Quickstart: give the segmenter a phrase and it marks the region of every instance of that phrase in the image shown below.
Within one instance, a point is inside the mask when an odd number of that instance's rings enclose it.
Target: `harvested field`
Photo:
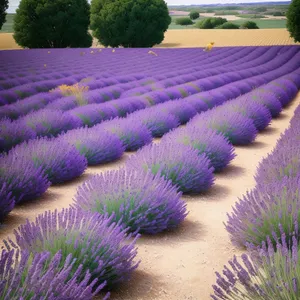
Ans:
[[[164,41],[156,47],[169,48],[201,47],[205,47],[210,41],[215,41],[215,47],[234,46],[248,46],[281,45],[292,45],[297,44],[289,37],[289,32],[285,29],[271,29],[249,30],[216,30],[212,29],[210,30],[191,29],[187,30],[170,30],[166,32]],[[0,49],[20,49],[13,40],[12,34],[6,33],[0,33]],[[97,43],[95,40],[93,47],[97,47]]]

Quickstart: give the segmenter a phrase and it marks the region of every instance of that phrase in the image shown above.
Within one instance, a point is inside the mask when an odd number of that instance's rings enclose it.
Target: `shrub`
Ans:
[[[280,100],[285,102],[283,102],[283,105],[287,104],[296,96],[298,92],[298,88],[295,83],[290,80],[284,78],[280,78],[270,83],[270,87],[276,86],[283,89],[285,93],[287,96],[285,100],[283,99]]]
[[[25,201],[34,199],[40,196],[47,190],[50,185],[46,175],[41,167],[35,167],[34,163],[30,160],[26,160],[19,156],[5,155],[7,156],[0,157],[0,189],[2,186],[2,195],[6,197],[13,198],[16,204]]]
[[[247,98],[241,97],[242,98],[238,98],[225,104],[224,105],[224,110],[226,107],[226,110],[231,111],[238,112],[240,113],[244,116],[251,119],[253,122],[255,126],[258,131],[261,131],[267,127],[270,123],[272,119],[272,117],[268,109],[262,105],[258,103],[253,102],[249,102]]]
[[[280,11],[277,11],[272,14],[274,16],[285,16],[285,13]]]
[[[197,114],[197,112],[195,108],[191,105],[184,101],[180,100],[181,101],[170,101],[160,104],[155,107],[158,110],[171,114],[175,116],[179,119],[180,123],[183,124],[187,122],[193,117]]]
[[[298,212],[300,208],[299,195],[299,177],[290,179],[286,178],[281,181],[265,186],[262,184],[258,185],[256,189],[247,194],[236,203],[232,214],[228,216],[228,220],[226,228],[230,235],[231,241],[239,247],[243,247],[250,243],[258,246],[261,242],[266,241],[269,235],[271,242],[276,244],[276,239],[280,237],[282,233],[286,233],[287,239],[298,230],[298,226],[300,219]]]
[[[296,42],[300,42],[300,21],[299,17],[300,11],[300,0],[292,0],[288,8],[288,10],[286,14],[287,20],[287,28],[290,33],[291,37],[294,38],[295,43]]]
[[[153,137],[160,137],[171,130],[172,129],[177,127],[180,125],[178,117],[167,112],[162,111],[158,109],[155,108],[151,109],[142,110],[132,114],[127,117],[132,121],[130,122],[136,122],[144,124],[148,129],[151,133]]]
[[[63,209],[60,213],[56,210],[53,212],[47,211],[43,214],[38,215],[35,221],[30,223],[27,219],[26,224],[20,226],[15,232],[16,243],[19,248],[34,253],[40,253],[44,251],[49,251],[52,258],[59,250],[64,260],[71,254],[76,261],[72,267],[73,273],[82,264],[82,268],[78,278],[79,281],[83,280],[86,272],[89,271],[91,275],[91,280],[97,279],[97,286],[105,282],[108,288],[119,282],[129,279],[131,273],[139,265],[133,261],[137,253],[135,246],[136,238],[132,241],[130,235],[126,236],[125,230],[118,224],[112,222],[112,217],[102,216],[98,214],[93,214],[70,208],[71,209]],[[9,239],[6,243],[8,249],[10,249],[10,245],[14,246],[14,242]]]
[[[132,232],[137,233],[137,232],[151,234],[155,234],[165,230],[175,228],[183,221],[187,214],[185,202],[180,199],[181,193],[177,192],[176,188],[172,186],[171,182],[163,179],[158,175],[154,177],[151,173],[139,172],[132,170],[121,169],[114,171],[109,171],[95,176],[84,184],[79,188],[75,197],[75,205],[81,209],[111,215],[115,222],[120,222]]]
[[[8,9],[9,5],[9,4],[8,0],[3,0],[2,2],[1,0],[0,9],[0,31],[3,25],[6,21],[6,10]]]
[[[76,267],[76,260],[69,254],[65,259],[60,251],[51,257],[51,253],[44,251],[33,256],[27,251],[12,250],[8,251],[3,250],[0,257],[0,298],[5,300],[26,299],[34,299],[38,300],[45,299],[49,300],[70,299],[83,299],[92,300],[95,295],[104,287],[104,284],[99,286],[93,294],[92,290],[95,285],[96,281],[90,282],[90,272],[82,275],[82,281],[78,282],[77,277],[79,273],[82,273],[82,266]]]
[[[85,156],[89,165],[95,165],[114,161],[120,158],[124,154],[125,149],[120,139],[113,134],[106,132],[103,130],[98,130],[96,126],[95,128],[82,128],[75,130],[70,131],[60,137],[61,140],[67,142],[72,145],[76,147],[80,154]]]
[[[285,242],[276,241],[277,252],[270,242],[262,244],[262,247],[249,255],[243,254],[241,264],[235,256],[230,262],[231,269],[224,265],[223,276],[217,272],[217,284],[213,285],[214,293],[211,297],[215,300],[244,299],[255,299],[259,300],[272,299],[298,299],[300,295],[299,282],[300,281],[298,244],[296,238],[293,238],[293,244],[291,252],[289,251]]]
[[[243,23],[242,22],[241,28],[250,29],[259,29],[259,28],[255,22],[251,21],[247,21]]]
[[[126,165],[129,168],[141,171],[151,171],[154,175],[158,174],[166,179],[171,181],[178,189],[184,193],[198,193],[206,191],[211,187],[214,181],[213,170],[208,159],[205,155],[198,155],[198,151],[188,146],[168,143],[164,143],[163,145],[153,144],[149,145],[138,151],[136,155],[130,157]]]
[[[24,121],[22,121],[14,122],[8,119],[4,119],[0,120],[0,153],[4,151],[8,151],[9,150],[16,145],[23,142],[36,137],[36,133],[31,129],[27,127]]]
[[[215,18],[207,18],[201,21],[196,24],[196,27],[202,29],[212,29],[223,24],[227,22],[227,19],[219,17]]]
[[[218,134],[214,131],[209,129],[201,129],[193,127],[188,124],[186,128],[179,129],[175,130],[164,136],[161,142],[163,146],[164,142],[176,143],[181,144],[192,147],[197,150],[199,155],[205,154],[210,160],[210,164],[214,169],[215,172],[218,172],[225,168],[236,155],[234,153],[234,148],[222,134]]]
[[[10,187],[7,183],[3,182],[1,182],[0,185],[0,222],[12,211],[15,205],[15,201],[13,196],[9,189],[10,189]],[[0,178],[0,181],[2,181],[2,178]]]
[[[23,117],[21,120],[22,121],[35,132],[37,136],[41,136],[54,137],[58,135],[59,133],[67,131],[78,127],[81,125],[79,120],[73,117],[71,114],[62,112],[57,110],[42,109],[38,111],[31,113]]]
[[[175,23],[175,24],[185,26],[194,24],[191,18],[187,17],[182,17],[180,18],[176,18]]]
[[[127,151],[135,151],[140,148],[152,142],[152,137],[151,133],[147,128],[147,127],[140,122],[132,122],[128,119],[117,118],[113,120],[105,122],[97,127],[104,130],[114,134],[121,140]]]
[[[290,147],[286,147],[286,143],[281,143],[281,147],[277,147],[265,158],[259,164],[255,178],[258,184],[266,184],[279,182],[285,177],[297,177],[300,172],[300,163],[299,159],[300,151],[297,147],[292,148]]]
[[[63,183],[64,182],[69,181],[81,175],[87,167],[87,161],[74,146],[62,141],[58,139],[51,139],[41,138],[39,139],[29,141],[17,146],[8,153],[9,159],[21,159],[34,162],[35,167],[39,168],[41,167],[47,176],[49,181],[53,184]]]
[[[91,4],[91,27],[94,37],[96,37],[102,45],[106,46],[117,47],[121,46],[126,47],[139,47],[143,48],[147,47],[151,47],[162,42],[164,38],[164,33],[168,28],[171,21],[166,3],[162,0],[130,0],[126,1],[120,0],[111,1],[93,0]]]
[[[212,129],[218,133],[222,133],[232,144],[237,145],[245,145],[250,143],[254,141],[257,134],[257,130],[252,120],[243,116],[240,113],[227,111],[226,112],[222,110],[222,106],[220,110],[214,109],[208,112],[206,112],[195,117],[191,122],[192,125],[202,128],[203,127]]]
[[[88,32],[90,13],[90,8],[87,0],[59,0],[55,1],[45,0],[41,2],[40,0],[21,0],[19,7],[16,12],[14,20],[14,37],[16,41],[20,46],[30,48],[54,48],[77,47],[90,47],[92,44],[92,37]]]
[[[191,11],[189,15],[190,19],[193,20],[198,19],[200,16],[199,12],[195,11]]]
[[[270,112],[273,118],[278,117],[282,110],[282,106],[280,101],[277,98],[274,93],[268,92],[259,91],[255,91],[253,92],[246,97],[248,98],[249,96],[249,102],[250,100],[256,103],[259,103],[265,106]]]
[[[239,29],[239,26],[234,23],[230,22],[227,22],[217,27],[219,29]]]

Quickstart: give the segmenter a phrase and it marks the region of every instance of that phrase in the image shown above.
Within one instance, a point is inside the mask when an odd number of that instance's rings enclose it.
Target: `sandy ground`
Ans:
[[[229,46],[252,46],[275,45],[290,45],[295,44],[292,38],[290,38],[289,32],[285,29],[271,29],[249,30],[216,30],[212,29],[208,30],[194,29],[184,30],[181,29],[177,30],[168,30],[165,34],[165,38],[163,42],[156,47],[174,48],[175,47],[205,47],[209,42],[214,41],[216,47]],[[20,49],[13,39],[12,34],[8,33],[0,33],[0,49],[4,50],[7,49]],[[96,40],[95,39],[93,47],[98,47]]]
[[[139,251],[138,258],[142,261],[140,266],[129,283],[125,284],[112,294],[112,299],[125,300],[208,300],[211,292],[211,286],[215,281],[214,271],[220,271],[234,253],[241,254],[240,250],[234,248],[231,244],[227,233],[224,228],[223,222],[227,220],[226,213],[231,211],[231,207],[239,197],[243,195],[247,190],[253,188],[255,183],[253,178],[259,161],[271,151],[280,135],[288,126],[294,111],[300,100],[300,93],[297,98],[281,115],[278,119],[274,120],[269,128],[260,134],[257,139],[252,145],[236,148],[237,157],[227,169],[216,177],[216,182],[213,188],[206,194],[199,196],[184,196],[188,204],[189,215],[178,230],[154,236],[146,236],[141,238],[138,243]],[[76,188],[93,174],[110,169],[115,169],[123,166],[129,154],[125,154],[121,161],[107,165],[89,168],[83,176],[73,182],[59,186],[51,187],[44,196],[37,200],[15,208],[0,230],[0,240],[12,234],[14,229],[28,218],[32,221],[39,214],[47,210],[62,209],[72,203],[72,199],[76,192]]]

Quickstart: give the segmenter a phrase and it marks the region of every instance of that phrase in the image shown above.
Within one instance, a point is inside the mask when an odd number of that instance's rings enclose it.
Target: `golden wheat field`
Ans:
[[[279,45],[290,45],[295,44],[292,38],[290,38],[289,32],[285,29],[271,29],[249,30],[216,30],[212,29],[208,30],[192,29],[188,30],[170,30],[166,32],[164,41],[156,47],[202,47],[206,46],[209,42],[214,41],[216,47],[229,46],[256,46]],[[0,33],[0,49],[21,49],[15,42],[11,33]],[[99,47],[95,41],[92,47]]]

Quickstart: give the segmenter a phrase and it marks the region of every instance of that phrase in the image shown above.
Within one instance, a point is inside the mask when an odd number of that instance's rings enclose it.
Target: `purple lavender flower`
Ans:
[[[155,109],[171,114],[175,116],[179,119],[181,124],[183,124],[187,122],[198,113],[197,112],[196,110],[193,106],[182,100],[178,100],[180,101],[170,101],[160,104],[155,107]]]
[[[299,211],[300,209],[300,198],[299,187],[300,177],[296,178],[285,178],[280,182],[264,186],[262,185],[257,186],[255,190],[249,192],[235,204],[233,211],[228,217],[226,228],[230,235],[232,242],[239,247],[243,247],[250,243],[255,245],[259,245],[269,237],[273,244],[276,245],[276,240],[284,234],[286,235],[286,241],[289,245],[289,240],[292,235],[298,235],[298,225],[300,221]]]
[[[248,99],[254,102],[259,103],[263,105],[267,108],[268,108],[273,118],[274,118],[278,117],[282,110],[282,105],[281,103],[273,93],[269,92],[264,92],[260,90],[261,91],[254,91],[250,93],[252,94],[248,94]]]
[[[23,143],[17,146],[8,153],[8,159],[17,160],[32,161],[36,168],[41,168],[47,176],[49,181],[54,184],[61,183],[71,180],[81,175],[87,167],[87,161],[74,146],[62,141],[58,139],[53,139],[42,138],[38,139]]]
[[[112,133],[120,139],[125,147],[126,151],[135,151],[140,148],[152,142],[152,137],[151,133],[147,128],[142,122],[132,122],[128,119],[117,118],[110,121],[105,122],[98,127],[99,129],[103,129],[108,132]]]
[[[170,181],[166,181],[158,175],[154,176],[148,172],[137,172],[134,170],[121,169],[114,171],[109,171],[95,176],[86,182],[79,188],[75,197],[75,205],[81,209],[111,215],[116,222],[122,222],[123,226],[129,228],[129,230],[135,233],[139,232],[142,233],[155,234],[167,229],[171,229],[176,227],[183,221],[187,214],[185,202],[180,199],[181,193],[179,193]]]
[[[81,299],[92,300],[95,295],[105,286],[105,284],[99,285],[93,293],[93,289],[97,281],[95,280],[91,281],[91,275],[88,271],[81,276],[82,280],[78,282],[78,274],[83,273],[83,269],[82,265],[75,267],[76,261],[71,254],[64,259],[60,250],[54,256],[45,251],[32,255],[27,251],[13,250],[7,251],[3,250],[0,256],[0,298],[4,300],[30,299],[35,300],[40,300],[45,299],[49,300],[70,299]],[[109,295],[108,293],[105,298],[107,299]]]
[[[113,223],[113,216],[109,217],[99,214],[84,212],[83,210],[71,209],[65,209],[60,212],[56,210],[53,212],[47,211],[43,214],[38,215],[34,223],[27,220],[26,224],[22,225],[14,232],[16,240],[16,244],[10,239],[5,243],[8,250],[12,247],[19,248],[34,254],[49,251],[53,258],[57,252],[61,251],[61,255],[64,261],[71,255],[76,260],[72,266],[72,271],[75,272],[81,266],[80,272],[77,272],[77,277],[79,282],[84,280],[85,274],[88,270],[91,276],[90,280],[97,280],[97,286],[106,282],[108,288],[119,282],[128,280],[133,270],[137,269],[138,263],[133,262],[138,250],[134,247],[138,236],[132,240],[130,235],[126,235],[126,229],[123,229],[119,224]],[[64,266],[60,263],[60,267]]]
[[[199,155],[205,154],[210,160],[210,164],[214,169],[215,172],[218,172],[225,168],[236,155],[234,153],[234,148],[232,144],[230,144],[226,137],[221,134],[218,134],[214,131],[210,129],[200,129],[188,124],[187,127],[175,130],[164,136],[161,142],[162,143],[166,142],[182,144],[185,145],[190,146],[197,150]]]
[[[67,131],[71,129],[77,128],[82,124],[77,120],[70,114],[55,110],[44,109],[36,112],[31,113],[20,119],[25,122],[27,126],[34,130],[38,136],[46,136],[50,137],[53,136],[57,136],[59,133]]]
[[[35,138],[36,137],[36,133],[31,129],[27,127],[24,121],[21,121],[15,122],[8,119],[4,119],[0,121],[0,153],[4,151],[8,151],[9,150],[14,146],[24,141]]]
[[[224,135],[232,144],[237,145],[245,145],[250,143],[254,141],[257,134],[257,130],[254,125],[252,120],[244,116],[237,112],[232,112],[225,110],[221,106],[208,112],[203,113],[193,119],[190,124],[197,126],[201,128],[204,126]]]
[[[198,155],[198,151],[188,146],[168,143],[164,143],[163,145],[153,144],[149,145],[138,151],[136,155],[131,156],[127,162],[126,167],[138,170],[151,171],[154,175],[158,174],[168,180],[171,180],[173,184],[181,191],[185,193],[197,193],[207,191],[212,186],[214,181],[213,170],[214,170],[210,165],[210,160],[204,155]]]
[[[216,284],[212,286],[215,294],[210,297],[215,300],[248,299],[266,300],[267,299],[276,299],[297,300],[300,296],[300,290],[299,281],[300,279],[298,243],[295,237],[293,237],[292,247],[292,251],[288,251],[286,243],[277,241],[276,246],[277,252],[271,242],[264,242],[260,248],[253,249],[253,247],[249,247],[250,252],[248,255],[242,254],[240,263],[235,255],[229,262],[230,266],[224,266],[223,275],[216,272],[217,278]]]
[[[172,129],[177,127],[180,125],[179,120],[176,116],[160,110],[157,106],[152,108],[139,111],[128,116],[127,119],[131,120],[131,122],[136,122],[144,124],[150,131],[153,137],[161,137]]]
[[[60,137],[61,140],[67,142],[72,145],[76,147],[80,154],[85,156],[89,165],[95,165],[109,162],[114,161],[120,158],[124,154],[125,149],[120,139],[113,134],[100,129],[96,126],[91,128],[82,128],[70,131]]]
[[[6,182],[2,182],[2,178],[0,176],[0,223],[4,218],[4,217],[10,213],[13,209],[15,205],[15,201],[11,191],[9,190],[11,189],[10,186]]]
[[[30,160],[25,160],[20,156],[6,155],[0,158],[0,189],[2,186],[2,194],[4,198],[13,198],[16,204],[25,201],[34,199],[38,197],[44,193],[48,188],[50,184],[44,171],[41,167],[35,167],[34,163]]]
[[[240,97],[242,98],[238,98],[225,104],[224,103],[223,109],[240,113],[244,116],[251,119],[253,122],[255,126],[258,131],[261,131],[267,127],[270,123],[272,119],[272,117],[268,109],[266,108],[262,105],[258,103],[252,102],[250,100],[249,102],[247,98]]]

